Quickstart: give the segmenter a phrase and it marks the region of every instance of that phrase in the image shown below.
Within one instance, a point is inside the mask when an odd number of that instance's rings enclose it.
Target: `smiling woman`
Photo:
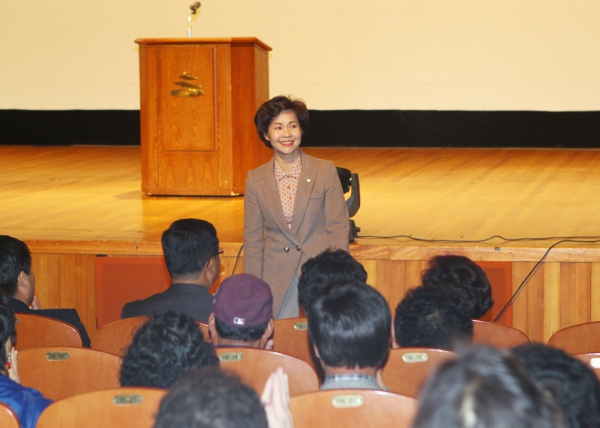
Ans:
[[[266,145],[274,150],[274,157],[269,163],[249,172],[246,184],[244,211],[244,245],[245,271],[261,278],[271,286],[274,298],[273,311],[276,318],[289,318],[299,316],[297,284],[302,263],[329,248],[348,250],[349,223],[346,205],[336,169],[332,162],[314,158],[303,153],[300,149],[301,139],[308,127],[308,111],[304,102],[283,96],[278,96],[263,104],[255,114],[255,123],[259,137]]]

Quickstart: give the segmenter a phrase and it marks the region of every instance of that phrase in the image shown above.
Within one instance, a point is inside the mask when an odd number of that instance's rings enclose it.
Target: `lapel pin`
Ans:
[[[307,182],[310,183],[311,181],[310,177],[308,180],[307,178]]]

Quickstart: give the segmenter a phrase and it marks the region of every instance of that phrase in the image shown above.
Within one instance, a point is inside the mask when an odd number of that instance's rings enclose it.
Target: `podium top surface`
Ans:
[[[255,37],[248,37],[246,38],[154,38],[136,39],[134,42],[141,46],[156,45],[218,45],[241,46],[249,46],[254,45],[261,48],[266,51],[270,51],[273,49]]]

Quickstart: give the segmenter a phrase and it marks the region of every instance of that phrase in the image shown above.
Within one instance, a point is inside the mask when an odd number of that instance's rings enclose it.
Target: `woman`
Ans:
[[[17,415],[20,421],[22,428],[34,428],[39,417],[45,408],[49,406],[53,401],[47,399],[39,392],[33,389],[20,385],[17,362],[17,352],[14,347],[16,337],[15,322],[15,316],[6,297],[0,294],[0,336],[3,346],[0,346],[0,401],[12,409]]]
[[[132,343],[123,359],[120,375],[121,386],[129,386],[167,388],[189,370],[200,367],[209,366],[219,366],[219,361],[211,344],[204,341],[203,333],[193,318],[186,314],[169,311],[164,314],[154,316],[135,333]]]
[[[349,250],[349,222],[348,213],[337,171],[333,163],[306,155],[300,149],[301,140],[308,127],[308,111],[304,102],[284,96],[278,96],[263,104],[258,110],[254,119],[258,135],[267,147],[274,149],[274,156],[270,162],[249,172],[246,182],[244,228],[244,271],[264,280],[271,286],[274,298],[273,311],[277,318],[299,317],[297,285],[302,263],[329,248]]]

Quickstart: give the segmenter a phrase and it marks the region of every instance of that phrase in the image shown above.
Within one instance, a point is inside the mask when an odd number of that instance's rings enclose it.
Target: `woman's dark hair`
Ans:
[[[266,137],[269,127],[274,119],[283,112],[288,111],[293,111],[296,115],[303,135],[308,130],[309,117],[308,110],[306,105],[303,101],[286,96],[280,95],[262,104],[255,114],[254,120],[257,131],[259,137],[267,147],[272,148],[271,144]]]
[[[411,428],[490,428],[513,427],[542,428],[564,428],[563,416],[557,405],[526,376],[522,367],[507,351],[502,351],[487,347],[472,347],[457,357],[443,364],[440,368],[426,383],[420,394],[418,412]]]
[[[212,345],[204,341],[203,334],[196,322],[189,315],[169,311],[164,314],[153,317],[137,331],[129,348],[123,359],[120,375],[121,386],[133,386],[167,388],[185,373],[191,369],[206,366],[219,366],[219,360],[214,351]]]
[[[9,338],[13,346],[16,339],[15,315],[7,297],[1,294],[0,295],[0,368],[0,373],[7,374],[5,367],[8,356],[6,352],[5,345],[6,342]]]
[[[458,300],[458,309],[474,320],[483,316],[493,306],[492,291],[489,281],[483,269],[467,257],[455,255],[434,256],[430,261],[429,268],[423,273],[422,282],[423,287],[434,287],[448,292],[455,295]]]

